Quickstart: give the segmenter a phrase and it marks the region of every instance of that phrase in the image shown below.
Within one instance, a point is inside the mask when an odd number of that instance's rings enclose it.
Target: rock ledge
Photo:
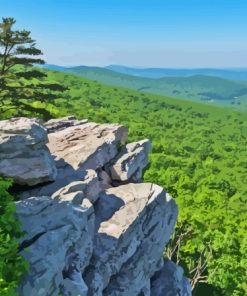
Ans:
[[[0,122],[0,176],[12,178],[17,185],[16,194],[20,199],[16,204],[17,213],[26,234],[20,243],[20,252],[30,264],[30,269],[23,279],[18,289],[18,294],[22,296],[55,296],[59,295],[68,296],[171,296],[191,296],[191,288],[188,280],[184,277],[182,268],[167,260],[162,260],[162,253],[174,229],[178,212],[176,204],[166,191],[158,185],[142,182],[142,171],[148,163],[148,153],[152,147],[148,139],[127,144],[127,128],[117,124],[96,124],[86,120],[78,121],[74,116],[65,118],[52,120],[43,124],[37,119],[18,118]]]

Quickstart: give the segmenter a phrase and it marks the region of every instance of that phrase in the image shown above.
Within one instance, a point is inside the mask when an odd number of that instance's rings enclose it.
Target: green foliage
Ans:
[[[183,239],[178,253],[176,249],[174,257],[178,254],[180,262],[187,270],[187,275],[192,278],[194,274],[189,272],[196,268],[199,263],[206,264],[206,268],[201,275],[207,277],[207,282],[214,286],[222,289],[224,295],[243,295],[247,293],[246,275],[247,249],[246,229],[247,213],[246,145],[247,141],[246,126],[247,114],[239,113],[226,109],[185,101],[136,92],[127,89],[107,87],[99,83],[68,74],[49,71],[48,78],[62,82],[71,89],[65,93],[66,99],[57,100],[56,106],[60,116],[75,114],[80,118],[86,118],[99,122],[119,122],[129,127],[129,141],[149,138],[153,144],[153,149],[150,155],[150,164],[145,173],[145,181],[154,182],[164,187],[175,198],[179,208],[179,219],[173,243],[185,232],[189,232]]]
[[[18,294],[15,291],[18,285],[20,278],[24,274],[28,267],[27,263],[24,261],[23,257],[18,254],[18,245],[19,247],[18,239],[22,237],[23,233],[21,230],[20,224],[15,216],[15,205],[12,197],[7,191],[12,182],[0,179],[0,296],[13,296]]]
[[[61,97],[61,92],[65,90],[63,86],[54,82],[45,80],[46,74],[38,69],[33,69],[33,64],[44,64],[43,60],[38,57],[43,54],[40,50],[36,48],[35,41],[30,36],[30,32],[25,30],[12,30],[16,20],[12,18],[3,18],[3,20],[0,24],[0,112],[6,112],[11,111],[13,115],[22,115],[31,112],[41,113],[45,119],[51,117],[48,109],[48,111],[43,108],[36,108],[31,104],[36,101],[44,102]]]

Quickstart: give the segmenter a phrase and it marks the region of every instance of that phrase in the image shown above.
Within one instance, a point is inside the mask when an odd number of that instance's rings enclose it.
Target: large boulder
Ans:
[[[151,149],[151,144],[149,140],[146,139],[141,141],[127,144],[128,145],[123,146],[120,152],[111,162],[107,167],[107,169],[110,173],[112,179],[119,181],[125,181],[130,180],[136,182],[140,182],[142,177],[142,173],[143,169],[147,166],[148,162],[148,154]]]
[[[65,201],[70,201],[75,204],[80,205],[85,198],[87,198],[90,202],[94,203],[98,198],[100,190],[101,192],[102,190],[101,183],[98,179],[97,173],[93,170],[86,170],[87,173],[83,181],[75,181],[68,184],[67,186],[63,187],[54,193],[53,192],[52,198],[55,199]]]
[[[118,151],[118,145],[125,142],[127,139],[127,128],[121,125],[113,124],[100,124],[102,125],[90,122],[79,125],[72,126],[48,135],[49,139],[48,147],[56,160],[61,160],[70,166],[75,170],[97,169],[102,167],[117,155]]]
[[[69,118],[53,120],[45,124],[52,131],[48,136],[49,142],[47,145],[53,157],[54,157],[57,170],[57,175],[54,182],[35,187],[19,193],[19,198],[24,199],[33,196],[51,196],[58,190],[68,185],[72,182],[83,181],[87,178],[88,173],[85,171],[89,169],[97,171],[98,179],[102,190],[103,189],[110,186],[111,180],[107,180],[107,173],[102,171],[103,166],[112,160],[118,153],[119,144],[126,142],[128,131],[126,127],[116,124],[98,124],[84,120],[78,121],[69,117]]]
[[[16,184],[33,186],[44,182],[53,181],[56,177],[56,173],[57,173],[54,161],[46,145],[48,141],[46,129],[42,126],[38,120],[25,118],[13,118],[15,119],[0,121],[0,176],[13,178],[13,179]]]
[[[20,246],[21,253],[30,265],[28,272],[24,277],[18,290],[19,296],[33,296],[37,295],[42,296],[57,296],[60,291],[67,291],[69,286],[75,292],[67,295],[77,296],[78,295],[87,295],[87,289],[81,275],[88,263],[92,253],[93,246],[94,224],[94,211],[90,202],[85,199],[81,206],[77,206],[69,202],[60,202],[47,197],[42,197],[42,199],[36,198],[30,198],[16,203],[17,213],[26,234],[23,239]]]
[[[160,260],[164,248],[173,230],[177,215],[177,207],[175,203],[163,189],[155,184],[130,184],[108,189],[100,194],[99,198],[95,205],[96,221],[96,226],[97,232],[95,235],[93,256],[84,276],[89,288],[89,295],[137,295],[143,289],[145,289],[155,271],[160,269]]]
[[[72,182],[77,181],[83,181],[87,176],[86,170],[90,169],[93,170],[101,171],[103,166],[115,157],[118,153],[118,146],[127,140],[127,128],[121,125],[113,124],[104,124],[100,125],[92,122],[76,121],[73,119],[67,119],[66,122],[70,127],[64,127],[61,121],[57,120],[55,125],[61,124],[57,131],[49,134],[48,136],[49,140],[48,147],[55,159],[57,171],[57,176],[55,182],[43,185],[39,187],[32,188],[18,194],[21,199],[27,198],[33,196],[41,196],[45,195],[50,196],[63,187],[68,185]],[[100,182],[103,189],[109,186],[103,182]],[[102,181],[99,175],[98,180]],[[68,124],[72,121],[71,125]]]

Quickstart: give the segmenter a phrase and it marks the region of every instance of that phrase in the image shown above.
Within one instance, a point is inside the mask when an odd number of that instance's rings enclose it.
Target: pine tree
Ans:
[[[36,47],[36,43],[30,36],[30,32],[25,30],[13,30],[13,27],[16,21],[12,18],[3,18],[0,24],[0,112],[5,112],[9,110],[13,110],[14,114],[21,115],[27,111],[41,113],[43,117],[47,118],[51,115],[47,110],[40,108],[34,108],[31,103],[35,101],[46,102],[50,102],[55,99],[61,97],[61,93],[66,89],[63,86],[55,82],[50,82],[45,78],[47,77],[46,73],[34,65],[44,64],[44,60],[40,58],[42,54],[41,50]]]

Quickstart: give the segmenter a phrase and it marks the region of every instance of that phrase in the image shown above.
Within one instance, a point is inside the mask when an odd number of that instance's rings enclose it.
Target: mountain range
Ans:
[[[226,69],[208,68],[183,69],[165,68],[135,68],[118,65],[112,65],[105,67],[110,70],[111,70],[125,74],[150,78],[160,78],[168,76],[171,77],[187,77],[197,75],[202,75],[213,76],[227,79],[247,81],[247,69],[245,68]]]
[[[202,101],[207,103],[232,106],[238,109],[247,109],[247,70],[231,70],[209,69],[186,70],[180,69],[141,69],[129,68],[122,66],[94,67],[83,66],[67,67],[47,64],[42,67],[53,70],[70,73],[106,84],[106,85],[122,87],[150,93],[195,101]],[[237,78],[239,74],[243,79],[246,74],[246,80],[231,80],[220,77],[220,74]],[[148,72],[152,78],[145,76]],[[214,76],[204,75],[208,72]],[[181,76],[175,76],[175,74],[181,74]],[[218,72],[219,76],[215,76]]]

